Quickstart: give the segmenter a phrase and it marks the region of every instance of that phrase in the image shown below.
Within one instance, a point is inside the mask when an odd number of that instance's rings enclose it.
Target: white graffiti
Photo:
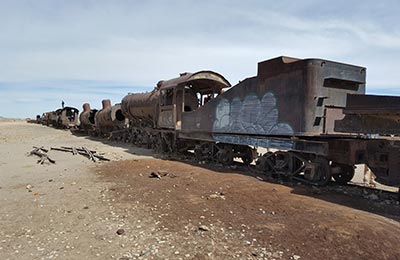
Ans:
[[[293,130],[289,124],[285,123],[278,123],[278,116],[279,112],[276,106],[276,99],[272,93],[268,92],[260,99],[255,93],[251,93],[246,96],[242,102],[238,97],[234,98],[230,101],[224,98],[218,103],[215,114],[215,119],[213,127],[214,131],[245,133],[260,134],[293,134]]]

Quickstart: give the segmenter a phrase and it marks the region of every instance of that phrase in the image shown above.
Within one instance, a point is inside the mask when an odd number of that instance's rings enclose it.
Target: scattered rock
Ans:
[[[294,255],[293,254],[292,259],[297,260],[301,258],[301,257],[297,255]]]
[[[34,186],[29,184],[26,186],[26,189],[31,190]]]
[[[63,185],[62,187],[59,188],[60,190],[64,189]]]
[[[205,225],[201,225],[201,227],[200,225],[198,229],[201,231],[209,231],[209,228]]]
[[[53,182],[53,179],[49,179],[48,182]]]
[[[219,194],[213,193],[215,194],[212,194],[208,196],[207,197],[208,200],[213,199],[221,199],[225,200],[225,196],[220,193]]]
[[[159,173],[155,172],[151,172],[150,176],[148,177],[152,178],[156,178],[161,179],[161,177]]]
[[[83,209],[89,209],[89,207],[88,206],[84,206]]]
[[[123,229],[119,229],[115,232],[119,235],[123,235],[125,232],[125,230]]]

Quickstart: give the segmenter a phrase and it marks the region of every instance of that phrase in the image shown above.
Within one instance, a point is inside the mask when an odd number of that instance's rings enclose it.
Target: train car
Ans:
[[[121,104],[117,104],[111,107],[111,102],[108,98],[102,101],[102,109],[98,111],[95,115],[95,124],[96,130],[99,135],[104,136],[110,137],[113,131],[118,130],[125,128],[127,121],[121,109]]]
[[[83,110],[79,117],[80,125],[80,129],[86,133],[89,134],[93,134],[95,130],[95,116],[98,111],[97,109],[92,109],[90,108],[90,104],[86,103],[82,105]]]
[[[56,112],[57,111],[49,111],[51,112],[46,112],[45,115],[46,120],[45,121],[47,126],[48,126],[52,125],[51,126],[55,127],[57,126],[58,116]]]
[[[75,128],[79,125],[79,121],[78,117],[79,113],[79,110],[73,107],[65,107],[59,109],[55,111],[55,117],[53,116],[54,117],[53,121],[56,120],[55,125],[54,122],[53,122],[53,126],[61,128],[67,128],[65,129]]]
[[[194,150],[196,157],[202,160],[207,159],[229,164],[236,158],[240,158],[246,165],[256,160],[258,166],[267,173],[296,179],[315,185],[326,185],[332,178],[340,183],[346,183],[354,176],[354,164],[366,164],[372,169],[380,183],[396,186],[400,186],[399,157],[398,141],[385,138],[371,139],[368,131],[359,132],[356,126],[344,128],[345,113],[349,114],[346,104],[355,96],[365,96],[366,68],[320,59],[301,59],[286,57],[279,57],[258,63],[257,76],[245,79],[231,88],[229,82],[217,73],[208,71],[182,74],[179,78],[159,82],[153,92],[127,95],[122,101],[122,112],[131,120],[130,137],[132,142],[143,142],[164,151],[181,151]],[[268,152],[259,156],[256,152],[256,147],[279,149],[275,152]],[[223,88],[229,88],[225,93]]]

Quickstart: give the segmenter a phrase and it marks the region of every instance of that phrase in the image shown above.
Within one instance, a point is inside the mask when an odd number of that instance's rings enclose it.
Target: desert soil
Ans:
[[[400,259],[400,207],[396,202],[384,200],[373,200],[346,192],[342,189],[316,189],[299,184],[268,182],[248,168],[198,164],[189,159],[169,160],[148,150],[124,144],[72,134],[68,131],[18,121],[10,122],[0,121],[0,259],[249,259]],[[37,157],[27,155],[34,146],[56,147],[65,146],[84,146],[102,153],[112,162],[92,162],[80,155],[49,150],[49,155],[57,164],[37,164]]]

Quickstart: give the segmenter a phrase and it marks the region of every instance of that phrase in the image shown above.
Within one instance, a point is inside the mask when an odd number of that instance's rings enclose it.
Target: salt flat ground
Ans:
[[[150,151],[127,144],[116,143],[74,135],[68,131],[17,121],[0,121],[0,259],[237,259],[400,259],[400,208],[396,204],[370,200],[330,191],[317,191],[305,185],[284,185],[262,181],[244,168],[233,169],[216,166],[199,165],[189,160],[176,161],[166,160]],[[37,157],[27,155],[33,146],[84,146],[102,153],[113,161],[93,163],[83,156],[50,150],[49,155],[57,164],[36,164]],[[161,178],[149,178],[152,172],[159,172]]]

